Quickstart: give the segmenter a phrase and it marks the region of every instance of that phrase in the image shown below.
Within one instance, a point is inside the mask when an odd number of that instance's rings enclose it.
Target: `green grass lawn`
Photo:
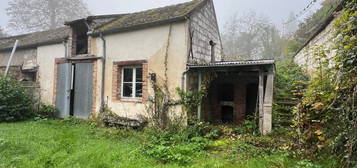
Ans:
[[[8,168],[15,167],[25,168],[76,167],[93,167],[104,168],[109,167],[136,168],[159,167],[166,168],[183,167],[174,163],[162,163],[149,156],[145,155],[145,151],[143,151],[143,144],[146,140],[146,132],[127,130],[119,130],[103,128],[98,128],[93,125],[76,120],[69,121],[49,120],[40,120],[15,123],[0,123],[0,167]],[[199,156],[195,156],[189,164],[184,167],[211,168],[228,168],[232,167],[253,168],[262,168],[269,167],[273,168],[286,167],[309,167],[310,162],[306,163],[293,159],[288,152],[279,151],[273,152],[261,152],[265,150],[257,148],[238,140],[233,141],[231,140],[220,139],[212,143],[211,148],[204,154]],[[320,163],[322,168],[333,167],[334,162],[329,161]]]

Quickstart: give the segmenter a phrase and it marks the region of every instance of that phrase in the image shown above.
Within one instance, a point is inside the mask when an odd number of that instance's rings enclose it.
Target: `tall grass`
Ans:
[[[118,130],[103,128],[99,128],[88,123],[77,120],[42,120],[14,123],[0,123],[0,168],[7,168],[13,167],[26,168],[49,168],[54,167],[64,168],[68,167],[75,168],[85,168],[89,167],[98,168],[112,168],[116,167],[121,168],[149,168],[151,167],[174,168],[182,166],[174,163],[163,163],[145,154],[143,146],[148,139],[148,131]],[[220,145],[212,145],[205,156],[197,156],[185,167],[230,168],[236,167],[249,168],[282,167],[292,167],[298,163],[298,160],[292,159],[287,152],[275,152],[271,153],[263,152],[259,149],[240,141],[222,140],[218,140],[225,143],[214,143]]]

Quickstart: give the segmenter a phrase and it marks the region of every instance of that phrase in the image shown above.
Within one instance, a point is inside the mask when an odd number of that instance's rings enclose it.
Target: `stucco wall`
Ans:
[[[40,84],[41,92],[41,100],[43,103],[50,104],[54,104],[53,100],[54,100],[53,96],[54,90],[54,81],[56,77],[54,73],[55,62],[55,58],[60,58],[65,57],[65,48],[63,44],[55,44],[53,45],[41,46],[37,48],[37,56],[38,74],[38,83]]]
[[[165,78],[165,58],[166,52],[168,49],[167,65],[168,87],[173,96],[177,98],[175,90],[176,88],[181,86],[181,77],[186,68],[187,56],[187,42],[188,38],[187,31],[187,22],[176,23],[163,25],[139,30],[123,32],[105,36],[107,46],[106,50],[107,52],[105,80],[105,99],[111,109],[120,116],[130,118],[136,119],[143,115],[146,116],[146,103],[138,102],[132,102],[117,100],[113,100],[112,90],[113,88],[113,63],[121,61],[146,60],[148,61],[148,69],[149,73],[156,73],[158,82],[162,83]],[[102,54],[102,42],[99,38],[95,38],[97,48],[99,49],[95,50],[100,57]],[[152,89],[149,83],[149,95],[152,95]],[[180,112],[181,108],[179,106],[176,110],[177,114]],[[148,76],[143,76],[144,78],[148,78]],[[98,89],[102,88],[98,85]]]
[[[215,11],[213,1],[209,0],[206,5],[192,15],[191,20],[190,29],[192,40],[192,52],[190,56],[190,62],[195,63],[199,62],[200,63],[205,62],[203,63],[211,62],[211,47],[209,43],[211,40],[216,43],[215,50],[215,61],[222,61],[222,47],[220,34]]]
[[[335,51],[331,49],[334,44],[334,38],[333,40],[334,34],[335,33],[334,26],[335,22],[333,21],[322,31],[312,40],[297,54],[294,58],[295,63],[297,64],[305,70],[308,74],[313,76],[315,72],[317,64],[316,54],[315,54],[317,50],[323,49],[327,55],[327,59],[329,60],[331,65],[333,64],[332,59],[335,55]]]
[[[36,63],[36,49],[27,49],[21,50],[21,49],[16,51],[12,61],[11,66],[21,66],[25,63],[30,63],[28,62]],[[11,51],[0,51],[0,67],[2,66],[6,66],[10,57],[11,53]]]

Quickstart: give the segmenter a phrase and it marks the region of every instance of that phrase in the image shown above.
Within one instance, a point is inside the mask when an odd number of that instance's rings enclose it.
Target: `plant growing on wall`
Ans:
[[[330,150],[331,154],[337,155],[341,160],[341,167],[346,167],[348,168],[357,166],[357,110],[356,106],[357,102],[357,39],[356,35],[357,29],[357,0],[348,0],[344,1],[344,9],[341,16],[337,20],[335,24],[336,35],[333,37],[335,45],[332,49],[337,50],[332,64],[328,64],[326,56],[326,49],[320,48],[316,49],[315,56],[319,64],[317,73],[311,81],[307,89],[303,95],[303,99],[296,107],[295,114],[295,125],[300,135],[301,144],[307,149],[315,149],[307,151],[314,154],[326,148]]]

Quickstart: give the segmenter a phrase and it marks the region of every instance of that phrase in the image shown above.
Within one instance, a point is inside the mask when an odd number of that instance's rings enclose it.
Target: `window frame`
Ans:
[[[141,65],[135,65],[133,66],[122,66],[121,69],[121,84],[120,82],[121,89],[121,93],[120,95],[122,99],[127,100],[142,100],[143,98],[143,84],[144,86],[143,72],[142,73],[142,80],[141,82],[137,82],[136,79],[136,75],[137,69],[142,69],[142,72],[143,70],[143,66]],[[124,84],[127,83],[131,83],[132,85],[132,96],[130,97],[124,96]],[[125,82],[124,79],[124,70],[127,69],[132,69],[132,81],[130,82]],[[138,84],[142,84],[142,86],[141,97],[137,97],[136,94],[136,85]]]

